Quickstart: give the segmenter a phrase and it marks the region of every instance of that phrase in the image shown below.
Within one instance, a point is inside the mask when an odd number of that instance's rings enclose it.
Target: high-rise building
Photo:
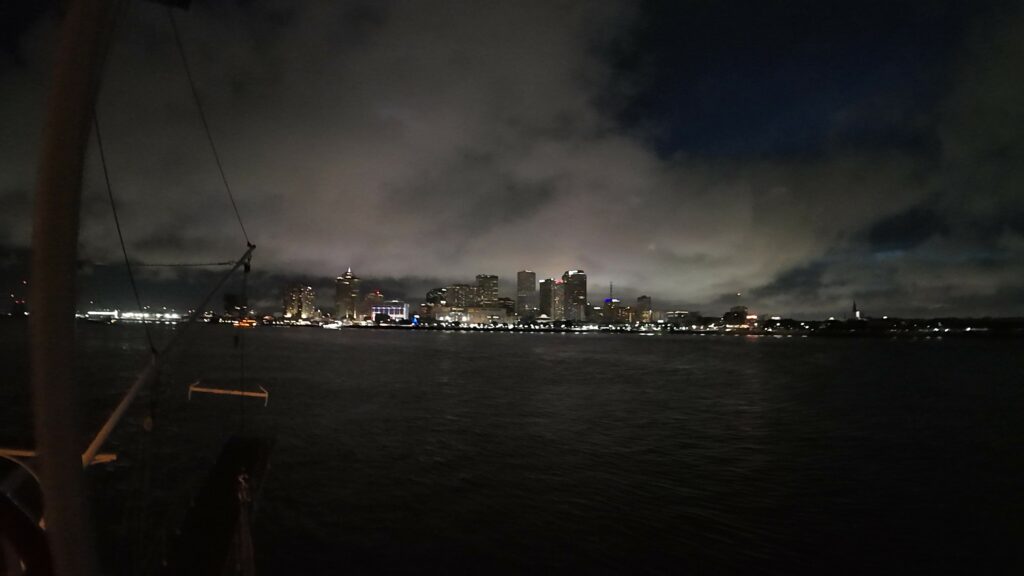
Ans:
[[[653,319],[652,299],[648,295],[643,295],[637,298],[637,308],[636,308],[639,322],[650,323]]]
[[[373,306],[383,304],[385,300],[382,291],[378,289],[371,291],[364,297],[360,311],[360,316],[370,316],[372,313]]]
[[[586,320],[587,312],[587,276],[583,270],[568,270],[563,274],[562,279],[565,291],[564,312],[566,320],[580,322]]]
[[[315,300],[315,292],[311,286],[296,285],[291,288],[285,293],[283,301],[284,317],[290,319],[309,319],[314,316]]]
[[[619,319],[620,301],[618,298],[610,297],[604,300],[604,304],[600,311],[600,315],[601,323],[608,324],[612,324],[617,323]]]
[[[536,272],[527,270],[517,272],[516,312],[521,316],[531,315],[536,311],[537,305],[537,287]]]
[[[564,282],[560,280],[555,280],[551,292],[552,307],[551,320],[558,321],[567,320],[566,313],[566,286]]]
[[[477,296],[478,300],[476,304],[481,307],[492,307],[496,306],[498,299],[498,275],[481,274],[476,276],[477,288]]]
[[[350,267],[345,274],[337,277],[336,286],[335,303],[337,319],[356,319],[359,315],[359,309],[360,279],[353,274]]]
[[[477,287],[466,284],[453,284],[446,287],[447,306],[460,307],[465,307],[474,306],[478,303]]]
[[[551,278],[540,281],[539,289],[538,316],[543,314],[549,318],[553,318],[553,292],[556,280]]]

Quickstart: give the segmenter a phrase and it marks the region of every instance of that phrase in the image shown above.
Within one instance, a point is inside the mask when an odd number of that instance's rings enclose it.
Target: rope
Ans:
[[[230,266],[234,264],[234,261],[222,261],[218,262],[181,263],[157,263],[135,262],[132,265],[136,267],[215,267]],[[108,265],[104,263],[98,263],[92,262],[92,266],[103,267]]]
[[[252,245],[246,230],[229,184],[208,123],[201,102],[182,43],[172,8],[168,6],[167,11],[174,37],[191,90],[202,125],[231,205],[247,245]]]
[[[140,294],[133,272],[120,222],[114,197],[103,145],[98,116],[98,112],[94,109],[93,123],[107,192],[124,261],[136,303],[139,311],[143,310]],[[157,351],[150,328],[147,323],[143,323],[147,340],[152,354],[156,355]]]

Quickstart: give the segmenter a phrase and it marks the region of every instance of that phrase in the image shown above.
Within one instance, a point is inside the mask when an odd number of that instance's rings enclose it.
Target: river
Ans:
[[[205,396],[186,401],[186,384],[195,380],[226,387],[240,387],[240,357],[232,339],[242,331],[225,326],[197,326],[188,349],[165,368],[157,393],[144,395],[107,447],[121,455],[116,463],[91,467],[89,477],[103,561],[109,573],[136,573],[151,565],[227,435],[241,431],[275,436],[277,442],[253,527],[263,574],[414,573],[947,573],[1019,572],[1024,566],[1024,378],[1020,340],[751,338],[732,336],[490,333],[262,328],[243,331],[245,387],[270,390],[268,407],[258,400]],[[78,371],[85,396],[83,437],[98,425],[145,361],[146,347],[140,326],[79,325]],[[0,432],[6,445],[30,443],[23,323],[0,322],[0,344],[7,377],[0,393],[4,414]],[[141,432],[140,419],[152,405],[157,424],[152,434]],[[157,328],[157,339],[166,339],[173,328]]]

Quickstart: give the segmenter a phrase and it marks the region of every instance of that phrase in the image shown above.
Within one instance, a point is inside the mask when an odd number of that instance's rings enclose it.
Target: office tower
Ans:
[[[315,294],[314,289],[310,286],[305,286],[301,290],[299,314],[301,319],[309,319],[314,317],[315,303]]]
[[[552,290],[552,312],[551,319],[559,321],[567,320],[566,313],[566,284],[560,280],[555,280]]]
[[[477,291],[475,286],[471,286],[467,284],[451,284],[446,289],[447,306],[456,307],[466,307],[475,305],[477,299],[476,295]]]
[[[312,287],[299,285],[295,285],[286,291],[283,301],[284,317],[291,319],[308,319],[313,317],[315,302],[315,293]]]
[[[600,310],[599,317],[602,323],[609,324],[619,323],[620,300],[613,297],[609,297],[604,300],[604,305]]]
[[[587,314],[587,278],[584,270],[569,270],[564,273],[562,277],[562,281],[565,293],[564,298],[564,316],[566,320],[580,322],[585,321]]]
[[[652,300],[649,296],[643,295],[637,298],[637,310],[638,320],[644,323],[648,323],[652,322],[653,315]]]
[[[358,308],[360,288],[360,279],[353,275],[350,267],[345,273],[337,278],[336,283],[335,306],[337,319],[356,319],[359,312]]]
[[[539,291],[538,316],[545,315],[549,318],[553,319],[553,293],[556,280],[551,277],[540,282]]]
[[[366,311],[369,311],[370,307],[374,305],[380,304],[384,302],[384,295],[380,289],[379,289],[368,292],[368,293],[363,300],[364,306]]]
[[[496,306],[498,298],[498,276],[485,274],[476,275],[477,289],[477,305],[481,307],[492,307]]]
[[[525,270],[517,272],[516,312],[521,316],[531,315],[537,309],[537,289],[536,272]]]

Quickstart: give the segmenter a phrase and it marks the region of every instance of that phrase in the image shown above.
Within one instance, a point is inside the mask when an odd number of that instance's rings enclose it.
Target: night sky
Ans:
[[[592,301],[605,297],[610,280],[623,300],[650,293],[657,308],[685,307],[716,315],[738,300],[754,312],[809,317],[843,314],[855,298],[867,315],[1024,315],[1024,9],[1020,2],[681,1],[677,2],[278,2],[197,0],[176,18],[214,137],[256,251],[253,291],[257,301],[276,309],[280,290],[294,278],[320,286],[320,304],[329,306],[332,279],[349,267],[387,294],[419,303],[425,289],[489,273],[501,275],[506,296],[518,269],[534,269],[542,279],[581,267],[589,273]],[[112,181],[132,259],[151,262],[215,261],[235,259],[246,248],[201,129],[164,6],[132,1],[113,36],[97,105]],[[0,277],[8,285],[22,277],[31,228],[31,199],[57,22],[57,9],[44,3],[0,9]],[[80,244],[82,298],[127,305],[129,292],[94,144],[87,159]],[[147,304],[181,306],[196,302],[212,272],[143,268],[143,298]]]

